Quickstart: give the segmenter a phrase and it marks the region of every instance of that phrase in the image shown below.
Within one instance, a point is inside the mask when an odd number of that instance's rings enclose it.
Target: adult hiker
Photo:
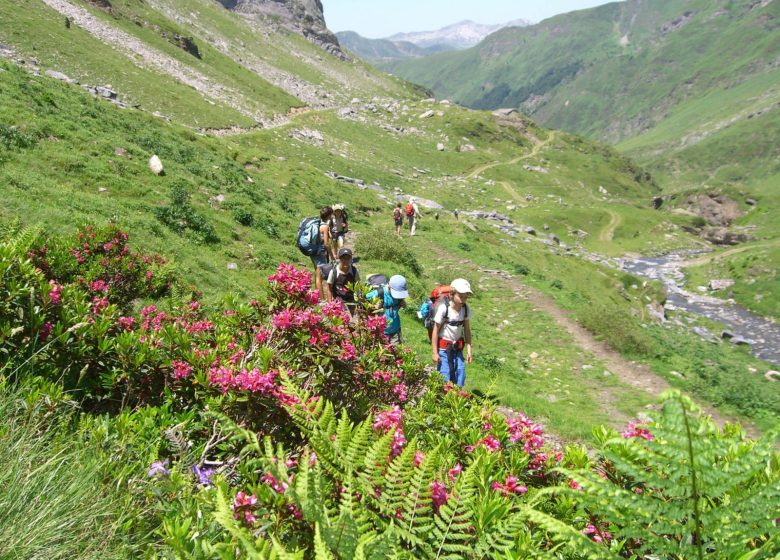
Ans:
[[[432,359],[445,380],[453,383],[462,388],[465,382],[465,371],[466,363],[472,363],[472,340],[470,328],[470,322],[471,312],[466,302],[469,295],[473,293],[467,280],[459,278],[451,282],[452,296],[441,301],[438,305],[434,315],[434,323],[431,337]]]
[[[358,270],[353,263],[353,256],[352,252],[349,248],[343,247],[338,252],[338,263],[333,266],[327,279],[327,284],[331,287],[326,293],[327,301],[339,300],[343,302],[351,314],[354,315],[356,303],[355,304],[354,284],[360,281],[360,275]]]
[[[457,222],[458,220],[459,222],[459,210],[456,208],[454,211],[454,216]]]
[[[320,249],[316,254],[312,256],[312,260],[315,267],[320,264],[335,260],[332,252],[329,222],[333,215],[333,209],[329,206],[321,208],[320,215],[320,225],[319,229],[320,237]]]
[[[397,202],[396,206],[393,211],[393,217],[395,229],[396,236],[401,237],[401,228],[403,224],[403,215],[402,206],[401,202]]]
[[[406,298],[408,297],[407,284],[405,277],[401,275],[395,275],[391,277],[386,285],[377,287],[366,294],[366,298],[369,302],[373,302],[377,307],[377,312],[384,309],[384,315],[386,319],[386,326],[384,333],[389,339],[391,345],[396,346],[402,342],[401,329],[401,322],[399,313],[400,309],[406,305]]]
[[[409,201],[406,206],[405,211],[406,216],[409,224],[410,230],[410,235],[414,237],[416,230],[417,221],[421,216],[415,197],[410,197]]]
[[[333,214],[329,222],[332,249],[332,253],[335,255],[344,246],[345,240],[345,236],[348,231],[348,219],[345,207],[343,204],[336,204],[332,206],[333,210]]]

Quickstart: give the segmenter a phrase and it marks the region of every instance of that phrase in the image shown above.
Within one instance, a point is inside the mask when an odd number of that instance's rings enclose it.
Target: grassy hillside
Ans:
[[[777,174],[776,161],[760,146],[747,157],[733,152],[739,139],[761,131],[768,147],[778,145],[776,119],[780,80],[776,60],[780,50],[777,28],[780,7],[774,2],[699,0],[691,2],[622,2],[556,16],[529,28],[510,28],[494,34],[471,50],[385,65],[394,73],[431,88],[439,95],[476,108],[518,107],[545,125],[609,141],[645,163],[651,162],[675,184],[694,185],[701,177],[688,172],[708,170],[710,182],[719,186],[734,180],[760,182]],[[741,175],[718,176],[713,161],[734,166]],[[746,48],[734,49],[734,44],[743,44]]]
[[[379,107],[355,105],[346,117],[333,110],[296,115],[289,125],[225,138],[204,135],[92,98],[80,89],[3,64],[2,147],[3,222],[44,223],[50,232],[73,232],[79,224],[115,222],[130,232],[134,246],[164,254],[185,281],[213,301],[228,295],[250,298],[260,282],[281,260],[311,266],[290,243],[299,220],[327,203],[344,202],[349,208],[363,272],[403,273],[409,277],[415,305],[436,282],[447,282],[454,271],[472,279],[481,294],[474,304],[482,317],[474,326],[481,350],[469,374],[469,385],[497,395],[502,402],[534,412],[565,437],[587,438],[592,424],[619,424],[649,402],[652,395],[616,376],[606,377],[600,358],[584,350],[542,310],[530,307],[499,277],[494,278],[480,269],[498,270],[521,279],[585,322],[595,332],[636,359],[655,363],[657,374],[730,412],[745,414],[762,426],[771,421],[772,399],[755,401],[763,377],[736,392],[728,389],[745,367],[764,367],[742,351],[718,346],[715,371],[706,363],[714,350],[700,350],[685,331],[643,327],[645,303],[664,297],[654,285],[633,292],[629,286],[642,283],[617,271],[575,257],[588,248],[611,254],[690,247],[692,240],[684,231],[693,218],[652,211],[647,204],[655,189],[638,167],[610,149],[570,135],[544,130],[522,117],[507,120],[449,105],[388,100]],[[413,194],[443,204],[438,220],[430,210],[422,221],[419,242],[390,241],[389,202],[395,193]],[[538,231],[536,237],[522,233],[516,239],[498,231],[491,221],[466,218],[456,223],[450,211],[496,210]],[[693,344],[686,357],[689,376],[683,383],[669,372],[680,369],[679,355],[661,350],[673,344]],[[425,356],[425,336],[411,312],[404,318],[410,343]],[[328,171],[365,181],[384,192],[364,189],[326,177]],[[155,153],[164,161],[165,176],[156,176],[147,168],[148,158]],[[556,234],[568,249],[544,242],[549,231]],[[717,386],[707,385],[699,374],[723,378]],[[320,133],[322,141],[298,134],[306,130]],[[612,328],[619,316],[625,323],[618,331]],[[592,381],[592,389],[582,388],[583,378]],[[620,393],[619,405],[607,396]],[[429,108],[435,116],[419,118]],[[474,149],[457,151],[468,142]]]
[[[65,15],[39,0],[34,0],[24,10],[7,3],[0,6],[0,18],[5,22],[0,32],[0,42],[13,48],[19,56],[35,57],[43,70],[57,70],[88,85],[110,84],[122,100],[139,105],[148,112],[162,114],[181,124],[201,128],[223,128],[274,123],[296,107],[332,105],[356,97],[369,97],[379,94],[405,95],[406,86],[360,63],[341,62],[299,36],[282,30],[260,32],[246,20],[224,9],[217,3],[204,0],[141,3],[129,0],[114,0],[109,11],[88,2],[76,0],[70,4],[80,17],[70,17],[68,26]],[[192,37],[200,55],[200,59],[169,40],[175,36]]]

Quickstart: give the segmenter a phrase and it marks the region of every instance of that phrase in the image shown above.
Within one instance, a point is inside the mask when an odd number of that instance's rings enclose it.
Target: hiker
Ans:
[[[432,358],[438,369],[446,381],[454,383],[459,387],[463,387],[465,380],[465,365],[472,362],[472,355],[470,323],[471,312],[466,302],[469,295],[473,293],[467,280],[460,278],[451,281],[452,297],[447,297],[438,303],[433,317],[433,329],[431,335]]]
[[[333,209],[329,206],[321,208],[320,215],[320,225],[319,229],[320,237],[320,249],[312,258],[315,268],[319,263],[335,261],[331,246],[330,230],[329,225],[330,220],[333,215]]]
[[[331,287],[326,293],[327,300],[330,302],[336,299],[341,301],[345,304],[351,315],[354,315],[356,303],[355,304],[354,284],[360,281],[360,276],[358,270],[353,263],[353,255],[351,249],[343,247],[338,252],[338,263],[333,266],[327,279],[327,284]]]
[[[401,202],[397,202],[396,206],[393,211],[393,217],[395,228],[395,232],[397,237],[401,237],[401,228],[403,224],[403,215],[402,206]]]
[[[315,288],[319,293],[319,298],[321,302],[330,301],[330,297],[326,294],[326,290],[331,293],[331,287],[327,281],[332,269],[335,267],[335,263],[328,262],[317,265],[315,273]]]
[[[333,214],[329,222],[332,250],[332,254],[337,254],[340,249],[344,246],[345,236],[348,230],[348,220],[346,210],[343,204],[336,204],[332,206],[333,210]]]
[[[458,220],[459,222],[459,210],[456,208],[454,211],[454,216],[457,222]]]
[[[415,197],[410,197],[409,201],[406,206],[405,211],[406,216],[409,224],[410,230],[410,235],[414,237],[416,230],[417,221],[421,216]]]
[[[299,225],[296,237],[296,245],[303,254],[309,256],[315,269],[315,277],[317,266],[328,262],[332,259],[332,251],[330,245],[330,237],[328,223],[333,213],[332,207],[322,207],[319,218],[313,217],[304,218]]]
[[[399,275],[394,275],[389,280],[387,284],[376,288],[366,294],[366,299],[370,302],[375,302],[377,312],[383,309],[386,320],[386,327],[384,333],[389,339],[390,345],[397,346],[402,342],[400,317],[399,313],[400,309],[406,305],[405,301],[408,296],[406,277]]]

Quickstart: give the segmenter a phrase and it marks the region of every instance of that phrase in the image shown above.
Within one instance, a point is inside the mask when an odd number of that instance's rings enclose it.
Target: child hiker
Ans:
[[[393,217],[395,228],[395,232],[397,237],[401,237],[401,228],[403,224],[403,216],[402,205],[399,201],[393,211]]]
[[[326,296],[329,302],[336,298],[345,304],[351,315],[354,315],[356,303],[355,304],[354,284],[360,281],[360,275],[358,270],[353,263],[353,258],[352,251],[348,248],[341,248],[338,252],[338,262],[331,270],[327,279],[327,284],[331,287],[326,292]]]
[[[377,312],[383,309],[386,320],[386,326],[384,334],[389,337],[391,345],[396,346],[402,342],[401,333],[400,309],[406,305],[405,301],[408,296],[406,277],[399,275],[394,275],[389,280],[387,284],[376,288],[366,294],[366,299],[370,302],[374,302],[377,306]]]
[[[453,295],[449,300],[441,303],[435,311],[433,329],[431,337],[432,358],[443,378],[462,388],[465,382],[465,371],[466,363],[472,363],[472,341],[469,321],[471,314],[466,301],[469,295],[473,293],[467,280],[459,278],[452,281],[451,286]]]

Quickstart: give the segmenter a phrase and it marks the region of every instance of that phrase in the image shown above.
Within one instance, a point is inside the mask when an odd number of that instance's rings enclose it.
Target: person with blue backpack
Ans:
[[[407,282],[404,276],[400,275],[393,275],[385,285],[378,286],[366,294],[366,299],[377,306],[377,312],[383,309],[386,322],[384,333],[389,339],[391,345],[396,346],[402,342],[401,331],[401,321],[399,313],[401,308],[405,307],[408,295]]]
[[[333,210],[329,205],[321,209],[319,218],[313,217],[303,219],[299,226],[296,240],[296,244],[300,251],[311,258],[312,263],[315,268],[315,273],[318,266],[329,262],[335,260],[331,249],[329,221],[333,215]]]
[[[470,326],[470,320],[471,314],[466,301],[469,295],[473,293],[467,280],[460,278],[451,281],[451,296],[444,297],[439,300],[433,313],[433,326],[431,334],[432,359],[445,380],[461,387],[465,384],[466,364],[472,362],[472,340]]]

